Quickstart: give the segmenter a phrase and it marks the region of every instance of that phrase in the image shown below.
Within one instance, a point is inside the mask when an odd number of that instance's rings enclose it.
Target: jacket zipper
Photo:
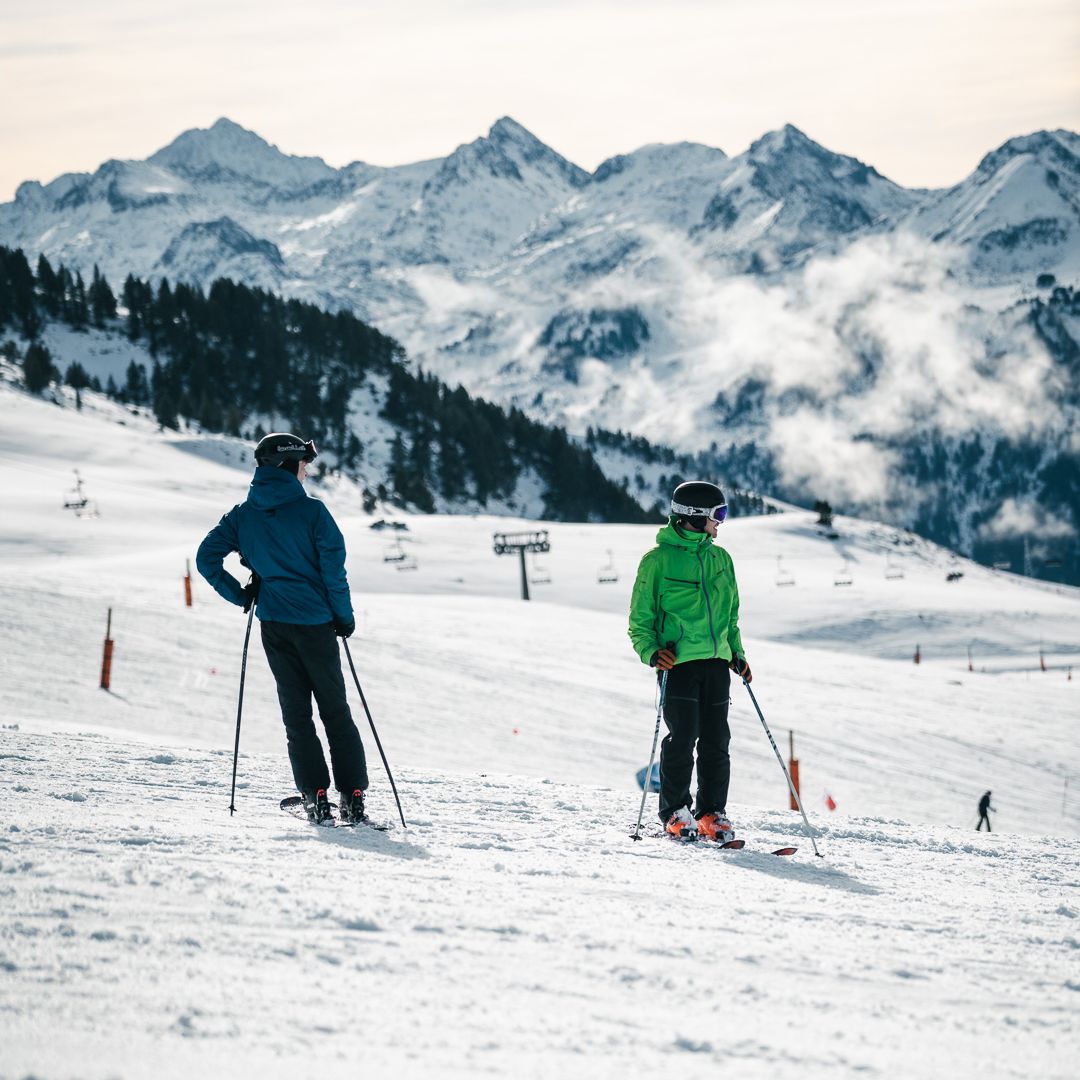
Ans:
[[[705,582],[705,570],[700,548],[695,550],[701,571],[702,582],[702,586],[706,601],[709,621],[709,627],[714,646],[714,659],[718,654],[718,644],[713,625],[713,619],[710,599],[709,599],[707,586]]]

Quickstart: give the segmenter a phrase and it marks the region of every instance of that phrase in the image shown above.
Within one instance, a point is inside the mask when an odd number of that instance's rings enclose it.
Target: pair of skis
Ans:
[[[335,816],[327,819],[322,822],[314,822],[309,818],[305,809],[302,796],[294,795],[282,799],[279,805],[282,810],[303,821],[322,827],[349,828],[358,826],[372,829],[376,831],[384,832],[389,830],[390,825],[385,823],[377,823],[365,818],[359,821],[344,821]]]
[[[679,836],[675,836],[666,832],[662,834],[677,843],[698,843],[724,850],[742,850],[746,845],[746,840],[736,839],[721,843],[712,840],[702,839],[695,833]],[[777,856],[790,856],[795,854],[799,848],[792,846],[785,846],[771,851],[770,854]]]

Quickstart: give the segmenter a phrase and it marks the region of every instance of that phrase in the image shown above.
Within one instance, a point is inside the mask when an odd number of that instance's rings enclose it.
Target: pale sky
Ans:
[[[10,200],[19,181],[94,169],[108,158],[144,158],[182,132],[227,116],[293,154],[319,155],[336,167],[357,159],[384,166],[437,157],[484,133],[498,117],[509,114],[562,154],[589,170],[605,158],[652,142],[699,141],[737,154],[766,131],[791,122],[831,149],[856,156],[905,186],[942,186],[962,180],[985,154],[1009,137],[1043,128],[1080,129],[1080,4],[1075,0],[404,0],[82,0],[2,0],[0,15],[0,201]]]

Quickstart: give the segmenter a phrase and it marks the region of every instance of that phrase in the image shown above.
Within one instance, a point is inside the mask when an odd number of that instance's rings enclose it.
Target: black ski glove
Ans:
[[[745,680],[747,684],[752,683],[752,675],[750,667],[744,657],[734,656],[729,662],[730,669]]]
[[[335,618],[333,622],[335,633],[339,637],[347,639],[355,632],[355,620],[351,619],[347,621]]]
[[[650,666],[657,668],[658,671],[667,671],[674,667],[677,661],[676,655],[672,649],[668,648],[664,648],[653,653],[650,659]]]
[[[242,589],[243,603],[243,610],[246,615],[251,609],[253,604],[257,603],[260,583],[258,575],[252,573],[249,583]]]

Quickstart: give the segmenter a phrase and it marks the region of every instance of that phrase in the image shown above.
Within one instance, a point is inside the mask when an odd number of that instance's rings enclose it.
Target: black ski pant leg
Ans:
[[[659,815],[663,822],[681,808],[691,806],[690,786],[693,767],[694,748],[697,741],[700,721],[700,683],[694,662],[674,666],[669,672],[663,712],[668,734],[661,742]]]
[[[977,827],[977,831],[981,831],[983,823],[985,823],[987,831],[990,832],[991,830],[989,818],[986,814],[982,814],[980,817],[979,823]]]
[[[339,792],[349,796],[355,789],[367,790],[369,781],[364,746],[348,705],[338,640],[332,624],[304,627],[305,635],[304,660],[327,738],[335,784]]]
[[[730,778],[730,730],[728,717],[730,701],[730,671],[725,660],[703,660],[704,676],[702,683],[701,716],[697,749],[697,795],[694,814],[699,818],[709,812],[725,814]]]
[[[312,715],[312,687],[296,633],[297,625],[267,621],[260,624],[263,647],[277,686],[278,697],[286,732],[289,757],[297,790],[309,794],[318,789],[329,787],[329,775],[322,747],[317,734]]]

